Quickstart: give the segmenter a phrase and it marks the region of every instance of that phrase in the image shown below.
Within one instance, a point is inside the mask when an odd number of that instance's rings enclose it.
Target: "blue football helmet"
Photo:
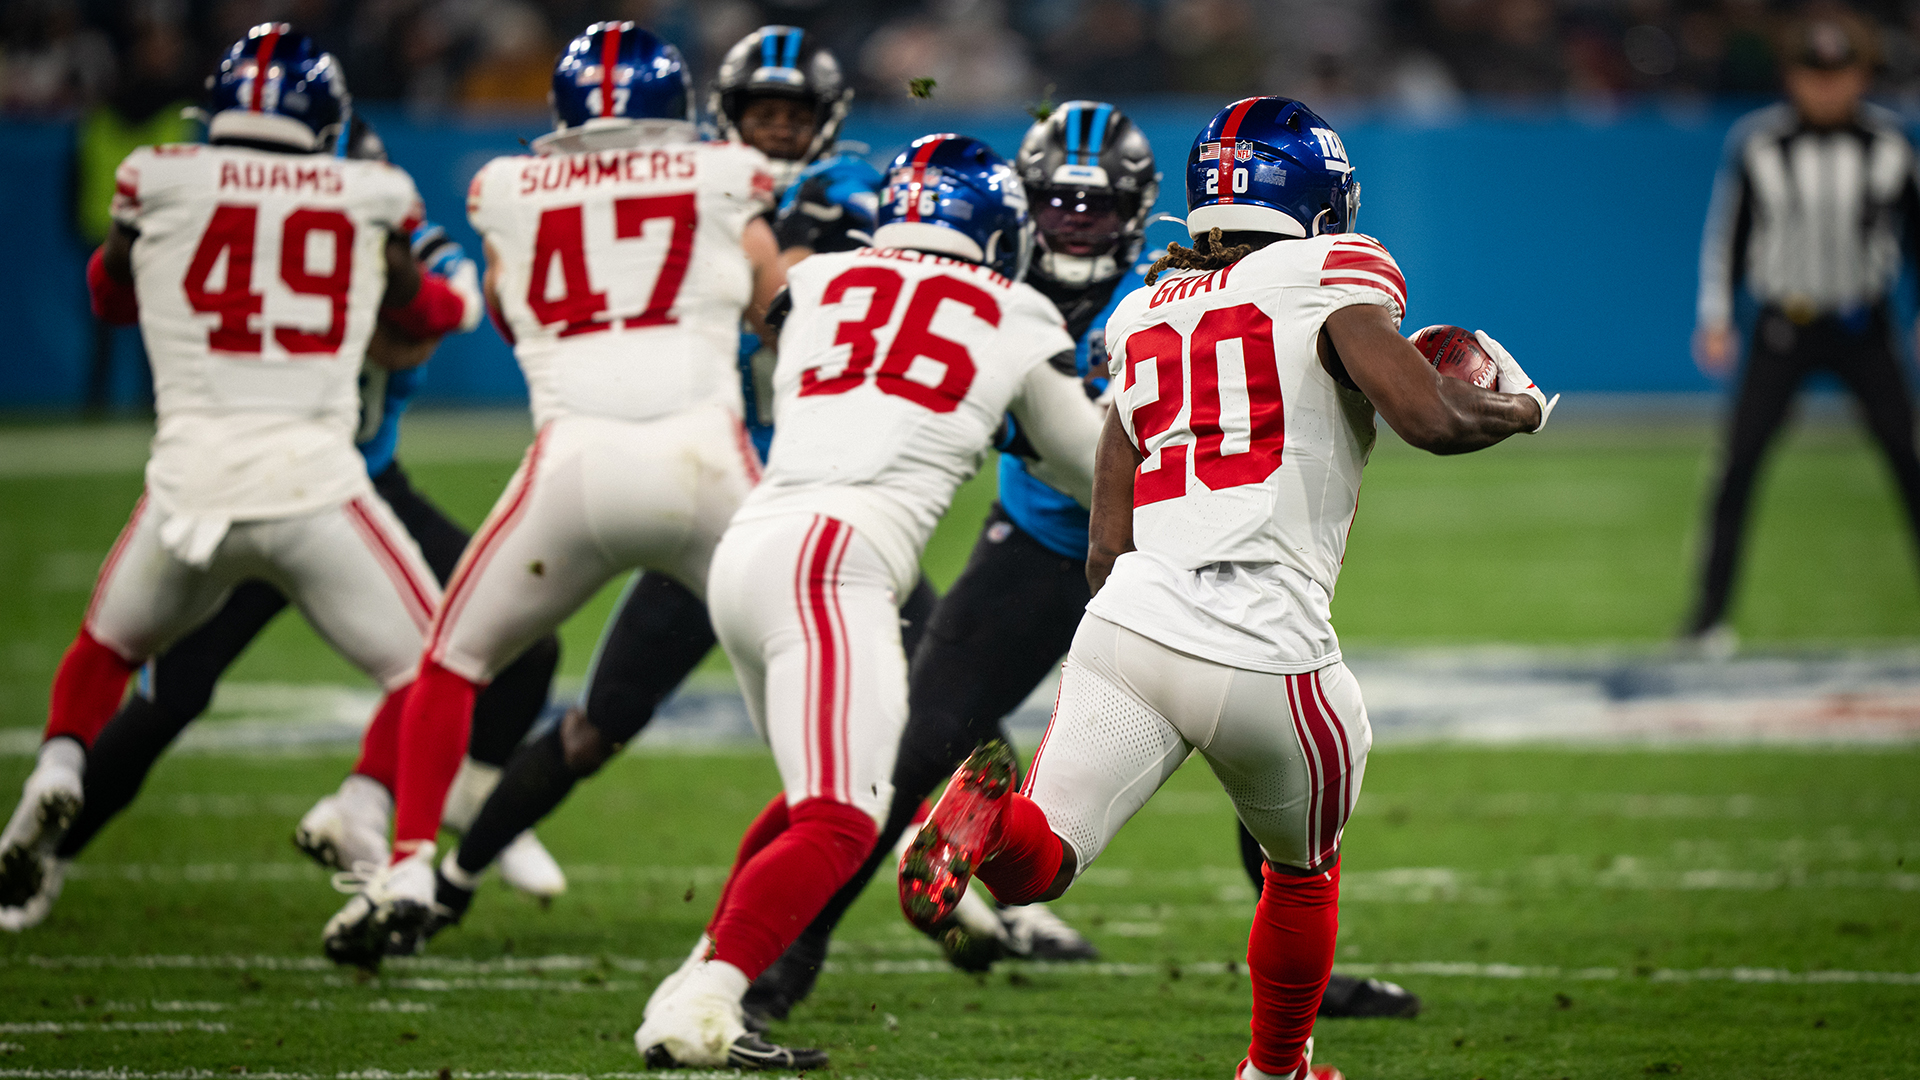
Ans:
[[[1193,141],[1186,169],[1189,232],[1197,237],[1216,227],[1228,232],[1251,231],[1301,237],[1354,231],[1359,203],[1359,187],[1339,135],[1319,116],[1295,100],[1278,97],[1258,97],[1241,100],[1221,110]]]
[[[247,36],[230,47],[206,83],[210,141],[238,140],[271,142],[305,152],[329,148],[351,121],[351,99],[341,65],[305,34],[284,23],[264,23],[251,28]]]
[[[880,196],[874,240],[876,246],[904,248],[945,254],[984,264],[1017,281],[1024,275],[1030,253],[1032,233],[1025,190],[1012,168],[983,141],[954,134],[932,134],[916,140],[893,159],[886,170],[886,185]]]
[[[554,68],[550,98],[558,130],[585,126],[596,120],[668,119],[692,122],[694,118],[691,78],[680,50],[630,21],[608,21],[591,25],[565,48]]]

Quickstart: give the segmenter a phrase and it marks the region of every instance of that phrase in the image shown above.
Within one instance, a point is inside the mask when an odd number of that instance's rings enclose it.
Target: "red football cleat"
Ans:
[[[1011,746],[998,738],[981,744],[957,769],[938,805],[903,857],[899,874],[901,908],[910,922],[923,931],[934,931],[950,919],[972,876],[998,838],[1000,818],[1012,789],[1016,764]]]

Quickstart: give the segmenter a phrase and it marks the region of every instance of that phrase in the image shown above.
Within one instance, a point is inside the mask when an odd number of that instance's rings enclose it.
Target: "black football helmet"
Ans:
[[[1064,104],[1027,130],[1014,162],[1027,190],[1038,236],[1031,272],[1065,285],[1090,285],[1123,275],[1140,255],[1149,213],[1157,198],[1160,178],[1149,141],[1134,123],[1112,104],[1078,99]]]
[[[799,27],[768,25],[754,31],[730,48],[718,70],[707,107],[725,139],[743,142],[738,125],[741,114],[750,98],[766,95],[791,97],[813,104],[816,123],[815,135],[806,152],[796,161],[772,161],[777,184],[784,189],[804,168],[838,140],[853,94],[834,55]]]

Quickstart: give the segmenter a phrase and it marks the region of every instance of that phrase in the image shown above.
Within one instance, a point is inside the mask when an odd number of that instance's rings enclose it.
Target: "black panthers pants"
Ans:
[[[892,778],[894,794],[886,822],[867,861],[808,928],[808,935],[828,936],[887,857],[925,799],[982,740],[1004,734],[1002,723],[1067,652],[1089,599],[1084,560],[1059,556],[1013,524],[996,502],[961,575],[938,602],[917,649],[910,650],[909,713]]]
[[[1699,633],[1725,620],[1753,487],[1767,446],[1785,421],[1800,384],[1815,370],[1825,369],[1837,375],[1857,401],[1867,427],[1885,455],[1899,487],[1916,539],[1920,539],[1920,458],[1916,457],[1913,407],[1887,309],[1883,304],[1851,320],[1829,315],[1798,324],[1777,308],[1767,307],[1761,313],[1737,391],[1725,451],[1725,459],[1709,516],[1710,536],[1697,601],[1687,628],[1690,633]]]
[[[274,617],[288,605],[287,599],[270,584],[252,579],[236,587],[220,611],[148,664],[137,692],[101,731],[88,756],[82,811],[59,845],[58,856],[68,859],[79,853],[97,832],[135,797],[154,761],[189,724],[207,709],[218,679]],[[552,634],[532,645],[476,697],[469,755],[488,764],[503,765],[545,707],[550,682],[559,660],[559,640]],[[396,462],[373,478],[374,487],[404,525],[442,585],[447,582],[470,536],[415,489]]]

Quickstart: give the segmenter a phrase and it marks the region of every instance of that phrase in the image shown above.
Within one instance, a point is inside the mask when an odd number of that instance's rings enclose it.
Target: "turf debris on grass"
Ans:
[[[1356,1077],[1633,1077],[1664,1061],[1691,1077],[1910,1076],[1920,1000],[1920,917],[1915,917],[1919,750],[1731,750],[1666,752],[1393,748],[1376,751],[1345,846],[1340,966],[1407,984],[1427,1002],[1417,1021],[1322,1021],[1318,1055]],[[0,1074],[50,1079],[57,1070],[222,1074],[478,1076],[639,1073],[631,1037],[647,992],[677,964],[710,912],[739,834],[777,782],[765,755],[627,754],[577,792],[541,832],[574,880],[549,911],[490,882],[465,924],[370,980],[330,966],[319,954],[317,929],[338,903],[322,872],[300,862],[287,841],[297,805],[332,788],[347,757],[199,754],[162,760],[135,806],[88,851],[49,923],[0,945]],[[853,910],[814,997],[780,1033],[834,1052],[834,1075],[869,1077],[1186,1078],[1224,1076],[1245,1046],[1248,992],[1243,953],[1254,895],[1235,859],[1231,810],[1204,768],[1180,772],[1056,908],[1104,950],[1102,966],[1008,965],[981,979],[952,972],[900,916],[890,889],[876,886]],[[0,785],[17,785],[28,761],[0,758]]]

